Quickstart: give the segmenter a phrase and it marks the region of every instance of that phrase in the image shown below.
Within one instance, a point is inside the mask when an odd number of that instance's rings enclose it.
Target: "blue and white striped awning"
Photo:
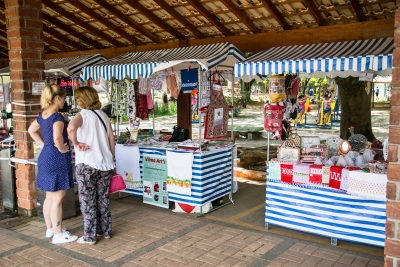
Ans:
[[[202,68],[207,70],[221,65],[233,67],[235,63],[245,59],[244,54],[230,43],[218,43],[215,44],[176,48],[172,49],[158,50],[143,52],[130,52],[104,62],[91,66],[83,68],[80,75],[81,79],[86,80],[90,78],[96,80],[101,77],[109,80],[113,77],[119,79],[123,79],[127,77],[135,79],[142,75],[145,79],[154,72],[186,62],[196,62],[200,64]]]
[[[378,72],[393,68],[392,66],[393,38],[382,38],[376,39],[329,43],[302,45],[293,46],[273,47],[256,54],[241,62],[235,64],[235,77],[241,77],[247,75],[254,75],[259,74],[263,75],[289,73],[321,73],[325,76],[331,72],[338,76],[338,73],[343,72],[340,76],[342,77],[359,73],[365,70],[370,69]]]
[[[85,55],[73,57],[54,59],[48,59],[44,61],[45,65],[44,72],[55,75],[57,71],[57,75],[64,76],[68,76],[77,77],[83,67],[91,65],[102,62],[108,60],[100,54],[93,55]],[[0,75],[9,75],[10,71],[9,65],[1,69],[0,70]]]

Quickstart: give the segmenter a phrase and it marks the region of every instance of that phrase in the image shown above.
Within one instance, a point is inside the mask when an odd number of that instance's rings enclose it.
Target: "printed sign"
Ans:
[[[198,78],[198,69],[196,68],[194,69],[185,69],[181,70],[181,79],[182,83],[181,88],[183,92],[190,92],[195,89],[197,88]]]
[[[46,84],[45,82],[32,82],[32,95],[41,95],[42,90]]]
[[[143,203],[149,204],[169,209],[169,204],[167,188],[167,177],[168,173],[167,164],[167,160],[165,156],[159,156],[148,154],[143,154],[143,160],[142,158],[143,166]]]

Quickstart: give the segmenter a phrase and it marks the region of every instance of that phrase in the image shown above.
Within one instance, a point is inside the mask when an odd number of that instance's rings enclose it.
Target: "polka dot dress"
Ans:
[[[53,135],[53,124],[58,121],[64,122],[63,136],[64,142],[68,142],[67,129],[66,131],[67,126],[64,118],[60,113],[55,113],[46,119],[43,118],[41,113],[37,119],[40,126],[44,142],[44,146],[38,160],[38,164],[37,187],[46,192],[54,192],[60,190],[66,190],[72,188],[73,184],[71,162],[71,153],[60,153],[58,149],[55,146]]]

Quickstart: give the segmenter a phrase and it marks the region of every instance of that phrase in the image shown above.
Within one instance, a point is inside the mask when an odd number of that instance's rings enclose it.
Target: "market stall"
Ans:
[[[117,146],[116,151],[117,172],[123,176],[127,183],[128,187],[125,192],[142,195],[144,199],[152,197],[155,205],[165,205],[160,198],[162,192],[168,191],[169,200],[201,207],[205,204],[229,194],[232,202],[232,196],[233,162],[235,147],[233,143],[226,139],[222,142],[211,143],[211,140],[221,140],[227,134],[228,115],[227,104],[223,97],[220,82],[228,74],[233,78],[233,64],[244,59],[244,55],[230,43],[220,43],[216,44],[143,52],[128,53],[98,64],[83,68],[80,77],[84,80],[103,78],[112,82],[113,106],[113,113],[119,115],[128,115],[130,120],[130,133],[132,138],[125,143]],[[146,107],[140,104],[144,96],[148,97],[146,103],[153,102],[151,97],[155,90],[162,90],[164,83],[171,99],[178,102],[177,134],[191,132],[191,123],[189,102],[181,102],[182,98],[192,95],[192,90],[197,90],[198,107],[206,110],[204,115],[199,118],[205,122],[204,139],[202,135],[202,123],[198,123],[199,131],[199,140],[188,140],[185,144],[184,139],[177,142],[170,142],[159,139],[164,137],[156,131],[153,120],[153,130],[137,139],[140,119],[147,119]],[[174,170],[175,178],[171,174],[173,168],[169,165],[175,158],[167,156],[171,152],[180,153],[185,160],[191,158],[185,165],[181,166],[186,168],[187,173],[183,175],[180,170]],[[207,116],[212,116],[213,125],[207,124]],[[160,182],[167,185],[165,190],[159,188]],[[155,173],[166,180],[155,180]],[[179,190],[174,191],[173,185],[179,185]],[[168,170],[163,165],[168,161]],[[173,136],[171,139],[180,140]],[[181,156],[176,153],[175,157]]]
[[[319,136],[301,137],[296,134],[290,134],[279,149],[277,160],[268,158],[267,173],[265,223],[267,229],[271,224],[329,237],[334,246],[339,239],[379,246],[384,246],[386,213],[386,161],[374,161],[374,144],[369,143],[364,136],[352,134],[348,140],[342,140],[337,136],[329,137],[325,145],[320,145]],[[269,75],[285,73],[318,77],[345,77],[350,76],[357,77],[374,73],[382,75],[390,73],[392,64],[393,38],[377,39],[283,47],[275,47],[267,49],[235,65],[235,76]],[[266,130],[279,136],[280,122],[288,106],[271,103],[265,107],[265,121],[264,126]],[[281,76],[282,81],[270,85],[270,93],[276,93],[278,103],[289,96],[282,87],[287,86],[286,77]]]

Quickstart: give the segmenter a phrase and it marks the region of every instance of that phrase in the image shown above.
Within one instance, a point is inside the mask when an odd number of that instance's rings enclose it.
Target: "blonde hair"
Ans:
[[[47,108],[53,104],[53,99],[57,96],[63,97],[66,95],[66,91],[60,88],[60,86],[56,85],[46,85],[43,89],[41,93],[41,97],[40,102],[42,109],[46,109]]]
[[[93,88],[89,86],[84,86],[75,90],[75,96],[77,104],[83,109],[96,110],[100,109],[101,107],[101,103],[99,99],[97,91]]]

